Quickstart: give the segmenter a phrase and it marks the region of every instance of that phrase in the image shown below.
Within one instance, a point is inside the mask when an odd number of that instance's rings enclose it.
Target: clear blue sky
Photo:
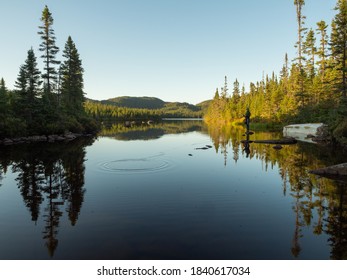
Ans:
[[[8,88],[12,89],[18,74],[20,65],[24,63],[29,49],[33,47],[37,57],[41,55],[38,49],[40,42],[37,32],[43,7],[47,4],[54,18],[54,28],[58,46],[61,50],[58,56],[61,60],[61,54],[68,36],[71,35],[80,54],[85,72],[85,90],[87,97],[100,100],[124,95],[135,96],[154,96],[167,101],[184,101],[195,104],[213,97],[216,88],[224,85],[224,75],[228,77],[229,89],[236,78],[248,88],[249,83],[261,80],[263,73],[271,75],[272,71],[278,74],[283,64],[286,51],[290,60],[294,58],[296,51],[294,47],[297,29],[294,0],[58,0],[0,0],[0,23],[1,29],[0,50],[0,77],[4,78]],[[316,21],[325,20],[329,25],[335,13],[336,0],[307,0],[302,13],[307,17],[306,26],[316,28]]]

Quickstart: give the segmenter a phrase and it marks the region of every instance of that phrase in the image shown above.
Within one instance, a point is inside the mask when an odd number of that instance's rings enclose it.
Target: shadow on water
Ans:
[[[347,182],[338,178],[324,178],[309,173],[309,171],[326,166],[338,164],[346,161],[347,155],[340,150],[333,147],[301,142],[294,145],[284,145],[281,150],[274,149],[274,145],[255,143],[251,140],[278,139],[282,137],[281,133],[256,132],[250,137],[245,128],[229,126],[208,126],[208,132],[214,144],[216,152],[220,151],[224,156],[224,166],[231,160],[237,162],[241,153],[245,158],[261,160],[266,170],[271,169],[277,166],[282,180],[283,195],[292,197],[292,209],[295,215],[295,224],[291,247],[292,256],[299,259],[302,249],[299,241],[304,238],[303,228],[312,228],[314,235],[328,234],[328,243],[331,248],[330,259],[347,259]],[[232,159],[227,158],[231,152]]]
[[[85,169],[84,165],[85,157],[85,147],[92,144],[94,140],[89,138],[80,138],[71,142],[65,143],[53,143],[25,144],[0,148],[0,173],[6,173],[9,166],[16,177],[16,183],[25,205],[31,215],[31,220],[36,224],[41,216],[43,220],[42,237],[45,241],[49,256],[53,257],[58,245],[58,236],[60,220],[65,211],[72,226],[76,224],[83,204],[85,191],[84,184],[84,177]]]

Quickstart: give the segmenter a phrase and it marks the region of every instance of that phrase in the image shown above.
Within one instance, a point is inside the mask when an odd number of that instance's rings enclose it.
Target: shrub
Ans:
[[[344,145],[347,145],[347,118],[346,118],[340,122],[333,131],[333,135],[336,140],[340,143]]]

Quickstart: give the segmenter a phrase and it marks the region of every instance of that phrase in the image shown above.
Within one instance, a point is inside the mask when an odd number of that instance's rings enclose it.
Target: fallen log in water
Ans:
[[[343,163],[341,164],[330,166],[327,167],[314,170],[312,170],[309,172],[316,175],[327,176],[347,176],[347,163]]]
[[[294,138],[285,138],[281,139],[265,140],[254,140],[253,143],[257,143],[270,144],[282,144],[280,145],[296,144],[297,142],[298,141]]]

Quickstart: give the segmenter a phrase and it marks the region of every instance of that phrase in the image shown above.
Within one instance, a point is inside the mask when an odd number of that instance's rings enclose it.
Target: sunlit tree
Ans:
[[[339,73],[339,77],[337,83],[337,93],[341,93],[342,97],[346,98],[347,94],[347,67],[346,63],[347,57],[347,0],[338,0],[335,9],[337,12],[333,21],[331,39],[331,47],[332,55],[335,60],[335,68]]]
[[[44,73],[41,75],[45,82],[45,90],[48,94],[52,94],[58,78],[57,74],[56,65],[61,64],[56,58],[57,52],[58,54],[59,49],[56,45],[56,39],[53,28],[53,23],[54,21],[52,15],[47,6],[43,9],[41,20],[43,25],[39,26],[40,31],[38,33],[42,41],[39,50],[44,53],[40,57],[44,59]]]

